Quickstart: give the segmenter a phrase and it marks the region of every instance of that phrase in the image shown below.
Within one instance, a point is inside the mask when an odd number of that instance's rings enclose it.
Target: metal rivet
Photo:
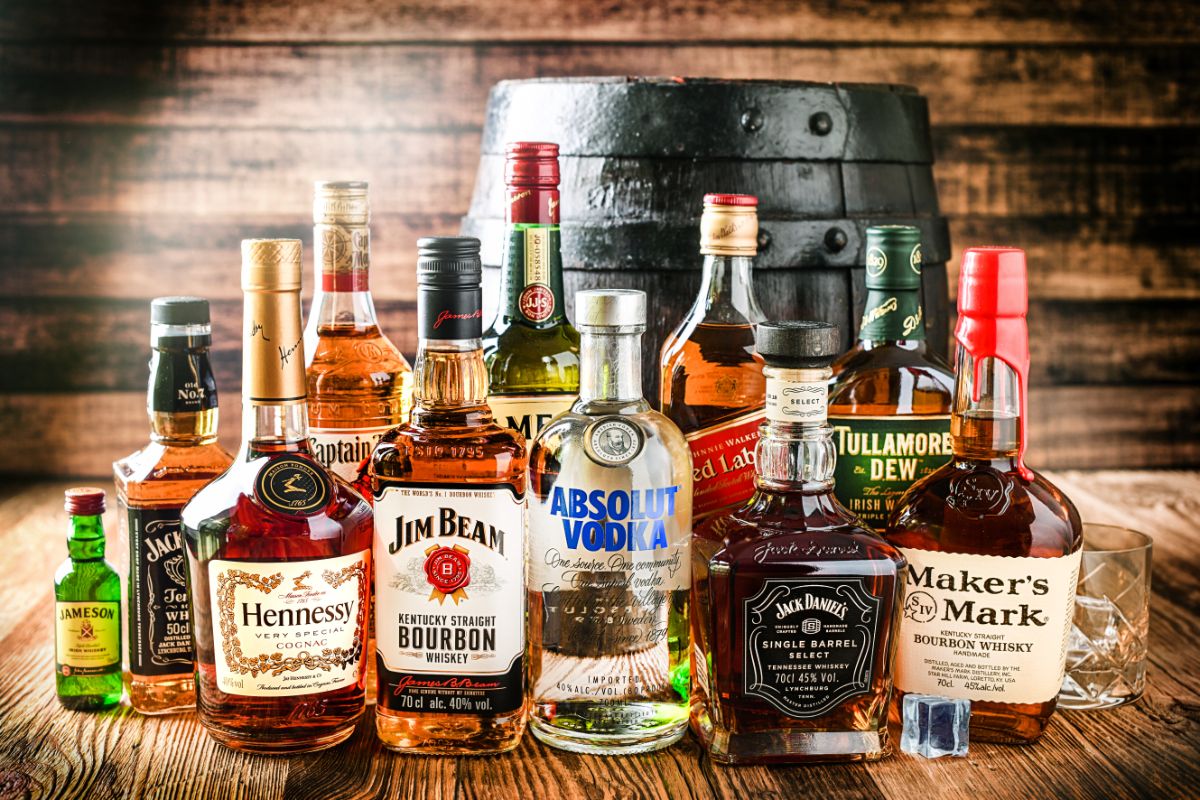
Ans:
[[[762,112],[756,108],[752,108],[745,111],[741,116],[740,121],[741,125],[746,132],[754,133],[761,129],[763,125],[764,119]]]
[[[757,248],[760,253],[768,249],[772,240],[771,234],[766,230],[760,228],[757,237]]]
[[[845,232],[839,228],[835,227],[829,229],[824,236],[824,244],[829,251],[836,253],[844,249],[848,243],[848,238]]]
[[[831,132],[833,125],[832,119],[828,113],[822,111],[812,114],[809,119],[809,128],[812,133],[819,136],[825,136]]]

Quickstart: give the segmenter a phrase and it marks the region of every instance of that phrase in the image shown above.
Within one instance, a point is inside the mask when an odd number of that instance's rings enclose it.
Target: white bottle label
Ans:
[[[532,442],[541,430],[557,415],[569,409],[577,396],[572,394],[544,394],[540,395],[492,395],[487,398],[497,425],[514,429],[523,434],[528,442]]]
[[[370,553],[366,551],[333,558],[286,562],[260,562],[211,560],[208,565],[217,684],[224,693],[262,697],[305,695],[341,689],[357,682],[362,674],[367,623],[364,602],[370,571]]]
[[[386,426],[351,430],[343,429],[310,428],[309,433],[310,446],[314,457],[330,471],[347,482],[352,482],[358,477],[360,464],[370,456],[376,444],[391,428]]]
[[[378,702],[390,710],[447,713],[494,713],[518,709],[523,703],[525,625],[524,596],[525,529],[524,500],[508,486],[387,486],[375,501],[376,639],[380,661]]]
[[[988,556],[901,548],[909,566],[896,670],[896,686],[903,691],[938,695],[952,698],[1009,703],[1043,703],[1057,696],[1063,680],[1067,637],[1071,628],[1081,551],[1058,558]]]
[[[774,422],[815,424],[825,422],[827,418],[827,406],[828,386],[826,381],[805,381],[768,378],[766,385],[765,413],[767,421]]]

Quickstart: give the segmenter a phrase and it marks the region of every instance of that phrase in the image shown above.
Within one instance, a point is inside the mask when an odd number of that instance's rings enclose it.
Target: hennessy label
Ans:
[[[765,418],[765,411],[759,409],[722,424],[692,432],[686,436],[693,458],[693,519],[698,521],[718,510],[742,503],[754,492],[755,456],[759,427]]]
[[[808,578],[764,581],[758,592],[743,601],[742,618],[744,642],[743,665],[744,694],[761,699],[789,717],[808,719],[821,716],[849,698],[869,692],[874,676],[874,661],[880,624],[881,598],[870,594],[864,585],[867,579],[862,577]]]
[[[497,425],[518,430],[524,437],[531,444],[540,432],[554,417],[570,408],[577,396],[573,394],[536,394],[534,395],[489,395],[488,401]]]
[[[333,491],[328,477],[322,470],[307,459],[293,455],[284,455],[272,458],[259,472],[254,482],[254,496],[264,506],[282,514],[299,517],[311,516],[321,512],[330,500]]]
[[[988,556],[899,548],[908,562],[908,578],[902,616],[896,671],[896,685],[900,690],[969,700],[1011,703],[1043,703],[1057,696],[1063,680],[1067,640],[1073,619],[1075,591],[1082,550],[1057,558]]]
[[[130,571],[127,608],[128,616],[128,662],[130,671],[135,675],[158,676],[192,672],[194,663],[191,617],[186,582],[186,566],[180,530],[181,508],[128,508],[127,515]]]
[[[120,637],[119,602],[56,602],[56,672],[64,676],[82,676],[110,674],[120,669]]]
[[[334,429],[314,427],[309,429],[309,441],[312,454],[325,468],[347,482],[352,483],[357,479],[363,462],[370,457],[376,444],[391,428],[387,426],[382,427],[355,429]]]
[[[524,566],[525,546],[524,498],[508,485],[425,485],[389,486],[375,499],[376,631],[379,705],[392,710],[452,714],[484,714],[509,712],[522,707],[524,694],[525,602]]]
[[[338,690],[359,682],[364,670],[363,653],[367,628],[366,610],[370,577],[370,551],[332,558],[282,562],[255,562],[212,559],[208,565],[217,687],[222,691],[234,695],[264,697],[306,695]]]
[[[884,528],[897,501],[910,486],[943,466],[952,454],[948,415],[932,416],[829,416],[837,453],[835,472],[835,494],[844,505],[877,530]]]

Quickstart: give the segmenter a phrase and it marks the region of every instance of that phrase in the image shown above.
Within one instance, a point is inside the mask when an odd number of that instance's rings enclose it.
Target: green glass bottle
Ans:
[[[69,557],[55,572],[56,690],[61,705],[72,710],[103,710],[119,704],[122,695],[120,597],[120,579],[116,571],[104,560],[105,546],[102,516],[105,509],[105,492],[97,488],[76,488],[65,491],[65,508],[72,519],[68,542]]]
[[[569,408],[579,392],[579,335],[566,316],[560,246],[558,145],[544,142],[519,142],[508,145],[506,162],[507,246],[503,267],[501,304],[495,320],[482,338],[489,383],[488,403],[498,424],[520,431],[530,442],[552,418]]]

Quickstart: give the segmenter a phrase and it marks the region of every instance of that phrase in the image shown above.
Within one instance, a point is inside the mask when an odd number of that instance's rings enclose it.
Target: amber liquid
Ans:
[[[686,339],[669,339],[663,347],[661,385],[661,411],[678,426],[684,434],[715,425],[753,410],[763,408],[765,385],[761,363],[754,355],[754,330],[750,324],[727,324],[699,323]]]
[[[507,482],[521,495],[525,490],[527,454],[523,438],[516,432],[497,426],[486,403],[469,400],[486,396],[486,379],[480,351],[457,352],[429,351],[421,371],[423,385],[417,394],[424,399],[412,411],[410,422],[386,434],[375,449],[367,474],[370,492],[376,497],[388,487],[410,484],[445,484],[448,489],[474,484],[494,485]],[[386,747],[412,753],[440,755],[499,753],[518,746],[526,724],[526,705],[514,711],[486,715],[401,712],[376,704],[376,729]],[[496,609],[497,613],[522,613],[517,609]]]
[[[923,343],[906,346],[893,342],[870,343],[860,341],[832,365],[834,380],[830,387],[829,416],[949,415],[951,411],[954,394],[954,377],[948,365],[927,353]]]

